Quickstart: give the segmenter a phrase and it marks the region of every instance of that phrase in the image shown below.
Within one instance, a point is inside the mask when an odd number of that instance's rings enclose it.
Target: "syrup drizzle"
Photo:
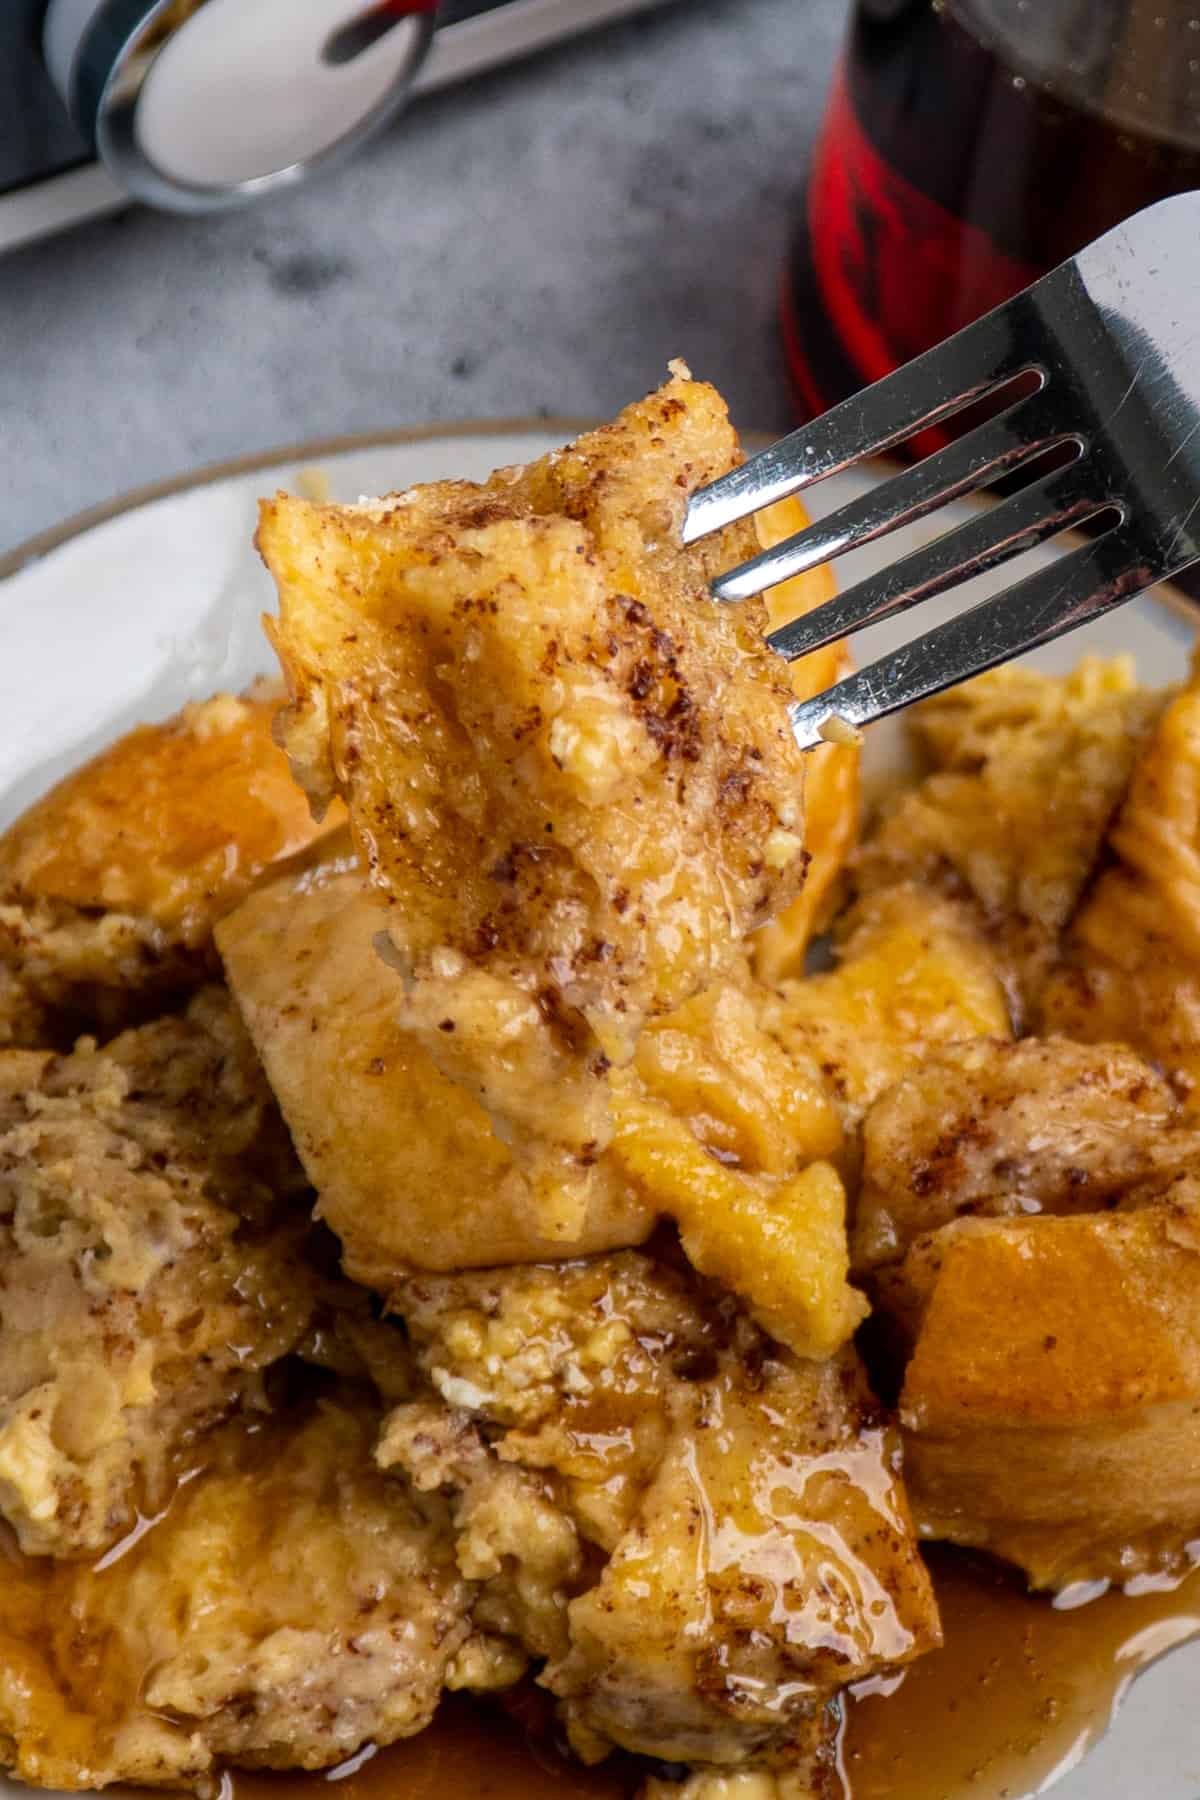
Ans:
[[[920,1658],[899,1675],[861,1683],[847,1698],[839,1758],[845,1800],[1025,1800],[1075,1764],[1102,1735],[1135,1675],[1167,1650],[1200,1635],[1200,1566],[1175,1583],[1140,1580],[1091,1598],[1081,1589],[1053,1601],[1028,1595],[1017,1580],[989,1561],[937,1547],[928,1553],[945,1629],[945,1648]],[[321,1783],[337,1782],[337,1800],[631,1800],[647,1766],[623,1756],[588,1770],[566,1757],[554,1741],[550,1700],[532,1687],[487,1705],[456,1695],[444,1701],[432,1726],[416,1737],[376,1753],[372,1745],[324,1775],[231,1773],[219,1783],[219,1800],[321,1800]],[[0,1646],[37,1648],[46,1607],[56,1604],[59,1570],[19,1555],[7,1534],[0,1534]],[[103,1715],[105,1695],[92,1696]]]
[[[1027,1593],[1016,1578],[985,1560],[942,1549],[928,1552],[943,1619],[945,1647],[913,1664],[886,1692],[861,1693],[849,1703],[841,1750],[842,1781],[851,1800],[1023,1800],[1074,1766],[1103,1735],[1135,1675],[1169,1649],[1200,1634],[1200,1568],[1176,1582],[1131,1582],[1132,1591],[1110,1590],[1081,1604],[1063,1605]]]
[[[938,1548],[929,1554],[946,1632],[945,1647],[918,1660],[899,1676],[861,1684],[847,1704],[839,1763],[846,1800],[1026,1800],[1054,1774],[1065,1773],[1100,1738],[1134,1676],[1166,1650],[1200,1634],[1200,1568],[1173,1584],[1134,1583],[1135,1593],[1112,1591],[1072,1607],[1028,1595],[1016,1579],[982,1559]],[[377,1754],[353,1771],[338,1769],[339,1800],[623,1800],[636,1791],[641,1770],[631,1759],[585,1771],[497,1708],[455,1699],[445,1703],[427,1733]],[[235,1800],[319,1800],[312,1777],[236,1775]]]

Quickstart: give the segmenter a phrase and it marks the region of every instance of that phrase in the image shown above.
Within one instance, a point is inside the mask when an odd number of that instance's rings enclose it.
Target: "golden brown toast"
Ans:
[[[211,936],[214,920],[239,899],[270,864],[303,848],[320,830],[271,733],[281,690],[265,682],[243,697],[223,695],[189,705],[165,723],[137,727],[63,780],[0,837],[0,1041],[67,1047],[76,1031],[91,1029],[104,1035],[150,1015],[215,972]]]

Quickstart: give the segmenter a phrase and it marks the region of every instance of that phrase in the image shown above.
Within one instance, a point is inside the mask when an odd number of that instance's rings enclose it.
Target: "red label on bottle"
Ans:
[[[1043,272],[998,250],[985,233],[930,199],[887,163],[868,138],[856,116],[843,72],[839,71],[816,149],[807,198],[811,263],[819,297],[847,357],[866,386],[1028,285]]]

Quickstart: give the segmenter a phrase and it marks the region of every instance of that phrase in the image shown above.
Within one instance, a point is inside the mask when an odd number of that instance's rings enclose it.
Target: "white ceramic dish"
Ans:
[[[62,773],[133,723],[167,715],[189,698],[240,685],[272,665],[258,617],[272,602],[271,586],[252,547],[256,499],[278,487],[294,487],[302,469],[319,467],[335,498],[352,499],[443,476],[482,477],[499,464],[528,460],[571,433],[571,424],[503,425],[325,444],[225,467],[100,510],[0,560],[0,825],[6,824]],[[1200,1641],[1165,1658],[1138,1681],[1107,1738],[1078,1768],[1066,1757],[1054,1800],[1195,1800],[1200,1791],[1200,1719],[1194,1698],[1200,1678]],[[1178,680],[1192,646],[1194,627],[1185,603],[1170,595],[1144,598],[1037,654],[1038,666],[1063,671],[1087,649],[1136,652],[1140,676],[1153,685]],[[847,581],[945,527],[922,525],[844,560],[841,571]],[[877,468],[833,478],[810,495],[812,511],[822,513],[881,478]],[[901,754],[901,733],[890,721],[872,738],[871,759],[884,765]],[[857,640],[860,660],[879,653],[905,633],[903,620]],[[1187,1632],[1178,1619],[1165,1628],[1164,1651]],[[15,1800],[29,1792],[0,1780],[0,1800]],[[1004,583],[994,575],[975,584],[980,595]],[[1049,545],[1029,554],[1039,564],[1059,553]]]

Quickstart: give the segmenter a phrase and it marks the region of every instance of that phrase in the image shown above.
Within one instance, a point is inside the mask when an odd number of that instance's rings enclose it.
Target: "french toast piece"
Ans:
[[[371,895],[348,840],[339,840],[264,885],[216,928],[230,984],[318,1197],[320,1215],[340,1237],[347,1273],[381,1292],[414,1268],[443,1270],[593,1251],[640,1242],[652,1230],[655,1212],[603,1156],[583,1165],[560,1156],[551,1121],[557,1098],[552,1088],[541,1096],[548,1123],[545,1155],[518,1163],[472,1092],[442,1074],[417,1036],[401,1027],[401,985],[374,949],[385,916]]]
[[[295,1347],[308,1325],[316,1298],[315,1276],[301,1253],[307,1218],[293,1206],[302,1182],[271,1096],[227,994],[206,988],[185,1014],[132,1030],[99,1051],[86,1039],[68,1057],[19,1050],[0,1053],[0,1512],[29,1554],[71,1557],[104,1551],[142,1515],[159,1511],[199,1436],[228,1412],[259,1403],[263,1370]]]
[[[454,1496],[457,1523],[472,1544],[480,1531],[487,1477],[476,1456],[484,1444],[494,1480],[525,1471],[592,1552],[560,1599],[559,1645],[541,1680],[559,1698],[572,1743],[585,1760],[597,1760],[614,1745],[663,1759],[723,1767],[818,1768],[828,1750],[829,1699],[846,1682],[901,1664],[940,1641],[936,1612],[896,1474],[892,1436],[875,1409],[852,1350],[822,1363],[793,1358],[760,1334],[732,1302],[635,1252],[549,1267],[411,1279],[392,1297],[409,1330],[418,1363],[457,1421],[456,1439],[428,1401],[399,1407],[384,1426],[379,1458]],[[536,1562],[540,1546],[531,1536],[523,1552]]]
[[[1139,1211],[1026,1220],[962,1220],[914,1247],[902,1270],[919,1306],[927,1280],[929,1292],[901,1397],[906,1477],[921,1534],[985,1549],[1023,1567],[1034,1587],[1059,1588],[1079,1580],[1125,1580],[1140,1573],[1182,1572],[1200,1525],[1200,1220],[1193,1181]]]
[[[836,1096],[846,1129],[855,1133],[869,1105],[938,1046],[983,1035],[1008,1036],[1011,1028],[1002,968],[969,907],[934,890],[904,881],[866,893],[840,923],[834,968],[805,978],[782,980],[762,1012],[763,1024],[791,1057],[809,1056],[816,1062]]]
[[[764,606],[721,607],[707,595],[712,574],[758,548],[749,524],[685,549],[678,540],[687,493],[737,462],[737,439],[715,390],[680,373],[606,427],[524,469],[501,470],[485,484],[437,483],[360,507],[319,507],[282,495],[262,507],[258,543],[280,591],[279,619],[268,624],[291,692],[282,732],[296,772],[318,801],[343,793],[369,874],[393,900],[386,926],[414,985],[407,1005],[444,1071],[506,1106],[502,1065],[506,1042],[559,1086],[565,1141],[577,1147],[607,1134],[588,1081],[608,1062],[628,1062],[642,1022],[679,1004],[730,968],[746,933],[793,899],[804,877],[802,757],[789,733],[787,669],[763,646]],[[469,1029],[435,1038],[442,1018],[494,1013],[506,1004],[505,1036],[476,1045]]]
[[[916,1239],[960,1218],[1098,1212],[1114,1204],[1131,1188],[1159,1176],[1168,1178],[1193,1159],[1200,1168],[1200,1133],[1185,1128],[1171,1086],[1136,1054],[1120,1045],[1079,1045],[1062,1038],[1006,1042],[984,1038],[936,1051],[877,1101],[863,1123],[863,1176],[856,1209],[853,1259],[860,1274],[901,1258]]]
[[[368,1744],[386,1745],[428,1725],[444,1686],[496,1687],[515,1680],[525,1660],[516,1648],[472,1629],[468,1615],[475,1588],[457,1569],[447,1504],[375,1469],[370,1455],[379,1413],[349,1387],[300,1412],[220,1426],[206,1447],[204,1465],[177,1491],[169,1510],[119,1556],[95,1566],[10,1561],[0,1552],[0,1761],[25,1781],[54,1788],[102,1787],[117,1781],[191,1789],[227,1768],[328,1769]]]
[[[641,1243],[664,1213],[678,1222],[693,1262],[741,1293],[766,1329],[804,1354],[828,1354],[848,1338],[864,1308],[848,1281],[844,1193],[835,1167],[842,1150],[842,1129],[820,1072],[802,1049],[787,1055],[763,1027],[759,1014],[771,997],[748,973],[720,982],[645,1028],[630,1067],[597,1078],[615,1128],[609,1144],[581,1157],[564,1156],[558,1136],[559,1092],[529,1077],[526,1139],[518,1158],[467,1086],[449,1081],[408,1026],[398,983],[373,949],[382,918],[347,843],[333,843],[265,883],[216,928],[228,976],[319,1200],[319,1213],[340,1237],[347,1273],[383,1292],[415,1269],[444,1270],[576,1255]]]
[[[912,709],[910,729],[928,772],[887,811],[855,864],[855,880],[863,894],[905,879],[967,901],[991,942],[1004,974],[1017,1027],[1028,1030],[1042,984],[1094,868],[1113,813],[1123,796],[1138,753],[1164,703],[1164,696],[1135,686],[1132,658],[1085,657],[1068,678],[1051,677],[1019,665],[995,670]]]
[[[0,836],[0,1044],[67,1048],[80,1031],[106,1036],[158,1013],[216,973],[211,937],[213,920],[245,893],[265,868],[305,846],[319,830],[272,737],[272,722],[281,697],[278,687],[263,682],[244,697],[222,695],[189,705],[163,724],[138,726],[67,777]]]
[[[1194,671],[1186,688],[1167,706],[1142,751],[1108,840],[1109,861],[1073,922],[1059,967],[1051,974],[1040,1000],[1041,1028],[1091,1042],[1121,1039],[1167,1071],[1190,1111],[1200,1111],[1200,676]]]
[[[1200,1523],[1200,1207],[1194,1170],[1200,1166],[1200,1141],[1163,1078],[1126,1048],[1031,1040],[960,1045],[934,1058],[877,1102],[865,1122],[862,1198],[856,1229],[856,1256],[909,1352],[900,1399],[907,1479],[921,1533],[992,1551],[1023,1566],[1034,1585],[1044,1587],[1178,1567]]]

